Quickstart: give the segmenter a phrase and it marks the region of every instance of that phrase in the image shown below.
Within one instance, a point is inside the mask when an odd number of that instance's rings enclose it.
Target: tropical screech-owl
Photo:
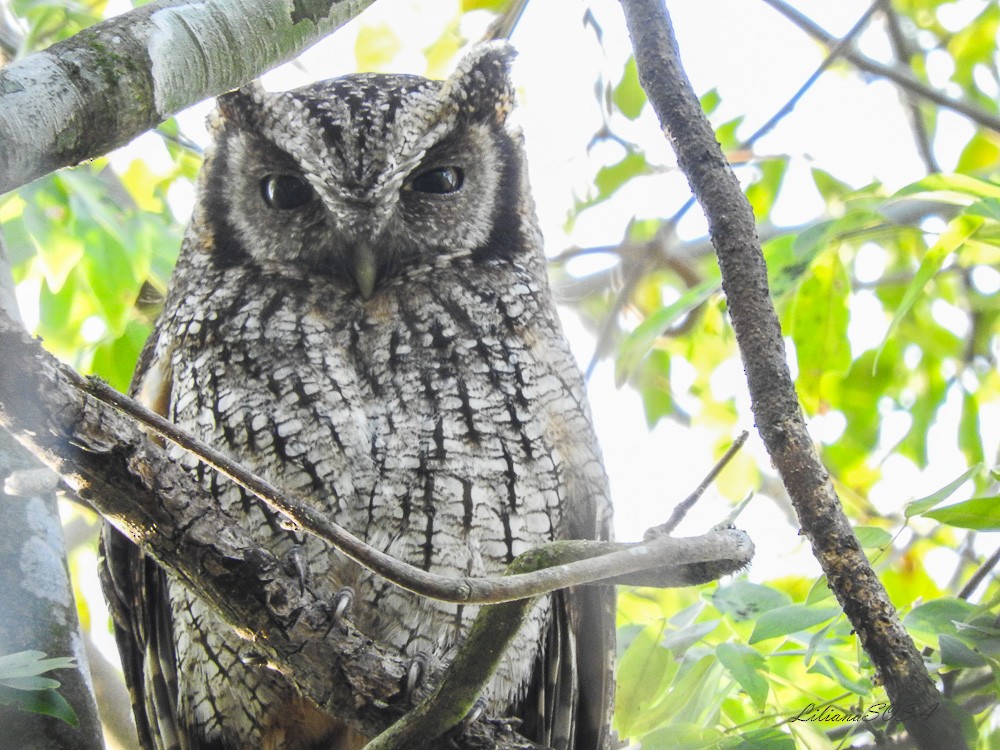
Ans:
[[[383,551],[433,572],[455,575],[495,576],[519,553],[557,538],[607,539],[611,533],[608,489],[577,368],[563,337],[551,297],[519,134],[505,123],[513,100],[509,46],[492,42],[475,48],[444,83],[405,75],[356,74],[273,95],[251,85],[220,97],[213,120],[214,142],[200,177],[200,197],[162,312],[138,366],[132,392],[185,429],[220,448]],[[105,579],[143,745],[148,748],[357,748],[365,739],[298,696],[286,678],[247,658],[248,646],[197,599],[112,530],[105,538]],[[486,690],[485,700],[495,715],[522,717],[524,732],[546,746],[566,750],[592,750],[605,746],[612,685],[614,593],[610,588],[580,588],[540,599]],[[408,656],[448,662],[479,608],[429,601],[388,584],[317,540],[288,531],[257,500],[175,448],[175,457],[209,489],[223,510],[278,556],[297,550],[306,584],[332,600],[342,586],[356,591],[351,618],[364,633]]]

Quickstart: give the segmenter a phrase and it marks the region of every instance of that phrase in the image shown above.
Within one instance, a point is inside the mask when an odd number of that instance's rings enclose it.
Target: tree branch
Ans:
[[[717,252],[730,313],[745,368],[757,427],[789,494],[801,524],[833,590],[879,674],[894,705],[909,714],[905,726],[920,748],[967,747],[957,718],[946,710],[934,711],[943,701],[930,679],[920,655],[903,626],[882,585],[869,564],[843,512],[827,472],[812,446],[789,373],[779,322],[768,292],[767,271],[756,234],[753,214],[682,69],[670,19],[663,0],[622,0],[642,85],[678,157],[678,161],[707,216],[712,240]]]
[[[0,194],[54,170],[95,157],[124,144],[191,104],[241,85],[296,55],[358,14],[373,0],[209,0],[193,3],[186,0],[159,0],[98,24],[52,46],[9,65],[0,72]]]
[[[842,57],[859,69],[889,80],[912,94],[963,115],[981,126],[1000,132],[1000,117],[970,103],[954,99],[919,81],[900,69],[885,65],[869,58],[854,49],[850,48],[842,52]],[[827,46],[837,45],[838,39],[797,10],[781,0],[762,0],[767,4],[811,36]]]
[[[702,565],[738,568],[747,563],[740,544],[717,546],[717,540],[710,535],[692,539],[665,538],[655,544],[633,544],[595,541],[557,542],[547,546],[560,555],[560,567],[501,577],[451,577],[434,574],[399,560],[370,546],[309,505],[294,498],[215,449],[183,431],[172,423],[97,379],[84,378],[66,366],[62,373],[74,387],[121,411],[164,438],[180,446],[254,495],[292,524],[332,545],[365,567],[401,587],[428,598],[464,604],[493,604],[537,596],[562,588],[612,579],[620,584],[662,586],[691,585],[715,579],[724,573],[706,575]]]
[[[331,611],[330,603],[322,600],[217,508],[210,496],[127,417],[72,387],[90,382],[56,361],[5,316],[0,318],[0,424],[62,477],[72,489],[207,602],[322,709],[342,717],[367,736],[375,736],[405,711],[402,687],[409,664],[398,655],[380,647]],[[523,597],[622,573],[609,581],[653,585],[687,585],[711,580],[746,566],[754,548],[745,534],[734,529],[721,529],[699,537],[683,539],[661,538],[639,545],[563,541],[542,548],[556,565],[539,572]],[[524,747],[521,740],[503,723],[477,721],[462,730],[462,747]],[[485,589],[477,579],[465,579],[470,595]],[[501,589],[500,601],[512,598],[517,588]]]
[[[74,726],[40,713],[28,713],[13,705],[0,705],[0,736],[12,747],[43,746],[97,750],[104,745],[96,702],[66,558],[66,548],[51,471],[44,469],[45,477],[40,476],[37,462],[0,427],[0,504],[5,515],[0,534],[0,620],[0,655],[29,650],[40,651],[54,657],[74,657],[75,666],[59,670],[56,675],[61,685],[57,692],[71,707],[78,723]],[[4,242],[0,237],[0,311],[16,320],[12,325],[20,328],[19,313]]]

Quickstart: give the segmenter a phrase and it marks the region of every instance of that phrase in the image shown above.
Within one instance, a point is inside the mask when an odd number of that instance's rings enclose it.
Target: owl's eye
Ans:
[[[408,183],[408,187],[419,192],[434,194],[447,194],[457,192],[462,186],[464,179],[463,171],[459,168],[454,166],[438,167],[427,170],[416,175]]]
[[[312,187],[302,178],[287,174],[265,176],[260,183],[261,191],[264,201],[269,207],[281,210],[286,210],[298,208],[309,202],[313,197],[314,193]]]

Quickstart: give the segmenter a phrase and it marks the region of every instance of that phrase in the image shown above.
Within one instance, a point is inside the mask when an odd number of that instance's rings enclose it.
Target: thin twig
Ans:
[[[932,150],[931,141],[923,115],[914,96],[905,90],[902,95],[906,102],[906,107],[917,148],[928,171],[932,173],[941,171]],[[891,44],[898,60],[912,70],[912,54],[897,13],[890,0],[878,0],[885,18]]]
[[[64,374],[77,389],[124,413],[160,436],[178,445],[259,498],[293,524],[333,545],[356,561],[400,587],[437,600],[468,604],[490,604],[516,600],[548,593],[566,587],[603,581],[647,585],[686,585],[697,582],[686,572],[707,565],[713,570],[735,560],[734,570],[748,562],[745,536],[728,539],[709,534],[702,537],[678,538],[662,537],[649,542],[633,544],[576,540],[550,543],[567,563],[534,572],[493,578],[463,577],[455,578],[434,574],[406,563],[370,546],[308,505],[296,500],[219,451],[188,434],[172,423],[95,378],[85,378],[69,367],[63,367]],[[653,579],[642,572],[654,571]]]
[[[1000,562],[1000,548],[997,548],[980,566],[969,580],[962,588],[957,595],[959,599],[968,599],[982,581]]]
[[[954,99],[931,87],[917,80],[907,73],[871,59],[852,48],[844,52],[843,57],[859,69],[887,79],[914,95],[932,102],[942,107],[962,114],[981,126],[1000,133],[1000,117],[970,103]],[[811,36],[827,45],[834,45],[837,41],[835,37],[797,10],[781,0],[762,0]]]
[[[657,536],[669,534],[674,530],[719,474],[728,464],[745,443],[749,435],[748,431],[743,431],[732,444],[694,491],[684,500],[677,505],[669,518],[664,524],[647,530],[644,535],[644,539],[651,539]]]
[[[878,8],[881,0],[876,0],[844,36],[830,48],[827,55],[817,68],[781,108],[742,143],[743,149],[748,149],[758,140],[769,132],[785,117],[792,112],[797,104],[808,90],[812,87],[822,74],[835,60],[839,58],[865,27]]]

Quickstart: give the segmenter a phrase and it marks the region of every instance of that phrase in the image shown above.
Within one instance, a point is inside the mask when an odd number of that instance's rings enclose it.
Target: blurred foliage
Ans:
[[[810,173],[824,211],[803,227],[774,227],[770,213],[785,190],[792,154],[759,154],[741,138],[744,117],[721,118],[723,99],[714,88],[701,97],[756,213],[775,297],[805,415],[840,427],[824,433],[818,444],[864,547],[951,703],[938,709],[960,711],[981,747],[994,747],[1000,690],[1000,631],[996,624],[1000,590],[986,560],[981,582],[964,591],[1000,528],[996,444],[987,444],[982,415],[1000,403],[1000,134],[972,122],[949,174],[934,171],[900,191],[858,183],[814,166]],[[898,730],[873,670],[824,580],[794,574],[760,584],[739,578],[691,590],[622,590],[619,603],[620,657],[616,727],[645,748],[830,748],[877,741]],[[650,428],[669,420],[713,429],[721,452],[741,418],[731,392],[715,387],[713,374],[739,364],[714,257],[707,242],[680,241],[674,227],[687,208],[665,205],[662,217],[627,220],[629,188],[676,168],[660,161],[660,144],[639,144],[618,133],[651,116],[632,59],[596,88],[605,117],[594,142],[614,142],[619,156],[595,165],[589,187],[579,195],[565,225],[572,227],[589,212],[614,203],[626,217],[621,244],[610,250],[618,266],[583,278],[571,275],[568,251],[552,267],[557,286],[581,288],[571,305],[599,340],[596,356],[614,359],[616,381],[640,393]],[[167,123],[156,170],[138,158],[115,170],[106,159],[45,178],[0,199],[0,220],[25,316],[51,351],[124,390],[165,288],[182,233],[172,197],[190,190],[200,158],[174,141],[178,127]],[[959,31],[940,19],[955,3],[934,0],[893,0],[913,76],[927,83],[928,57],[948,57],[949,93],[996,114],[1000,5],[986,2]],[[932,462],[929,431],[943,428],[967,465],[954,481],[886,508],[868,497],[903,462],[918,473]],[[104,4],[14,0],[9,7],[24,23],[23,51],[40,48],[94,21]],[[422,50],[431,74],[442,75],[463,43],[462,14],[502,12],[504,0],[462,0],[454,15],[441,13],[441,34]],[[360,27],[355,48],[359,69],[389,69],[406,36],[399,29],[374,23]],[[775,495],[772,469],[740,456],[718,487],[735,502],[754,486]],[[918,107],[931,148],[938,137],[938,110],[926,101]],[[927,572],[931,559],[954,566],[950,584]],[[855,75],[845,63],[835,75]],[[845,713],[867,720],[843,722]],[[900,131],[901,140],[924,137]]]
[[[0,656],[0,704],[11,705],[25,711],[55,717],[75,727],[79,722],[75,711],[57,689],[62,685],[59,681],[43,675],[55,670],[75,667],[74,659],[69,657],[45,658],[47,654],[37,651],[22,651]]]

